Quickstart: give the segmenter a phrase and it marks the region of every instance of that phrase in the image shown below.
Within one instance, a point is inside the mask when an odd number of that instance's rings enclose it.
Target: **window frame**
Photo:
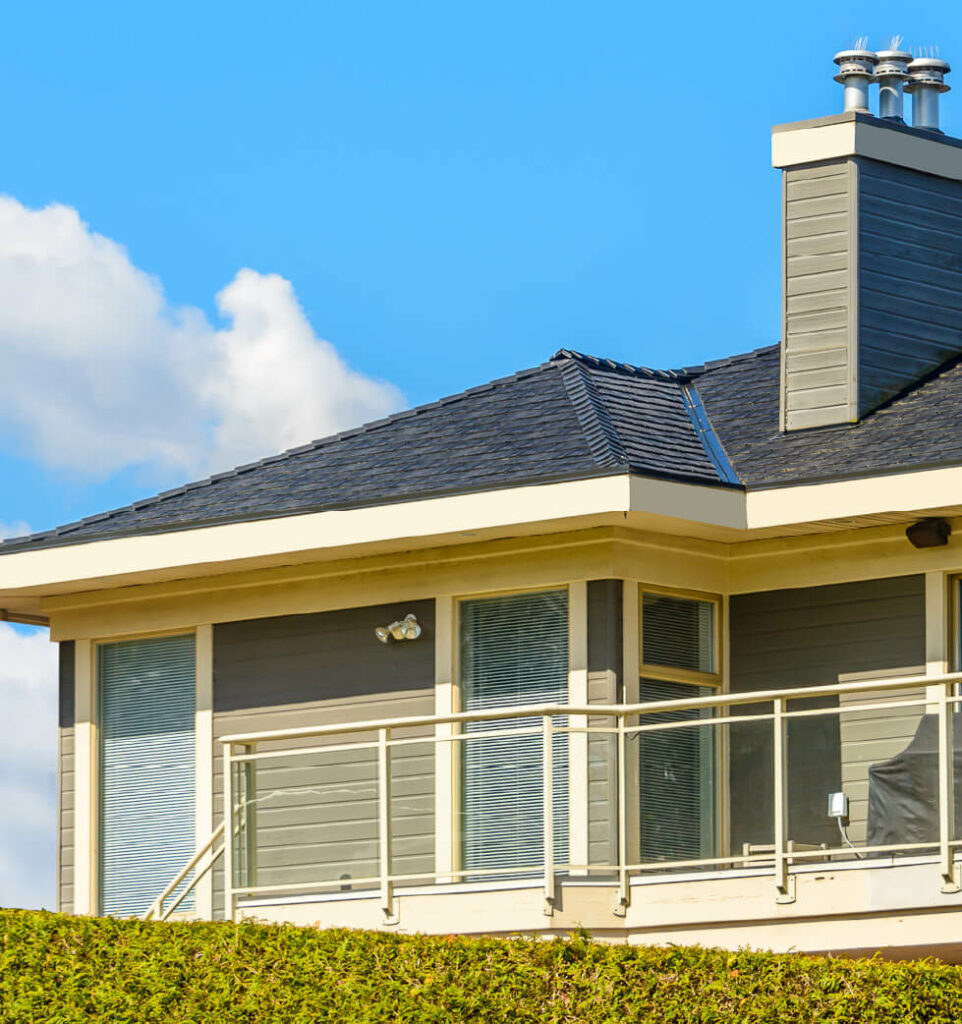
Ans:
[[[645,678],[710,687],[717,692],[723,692],[724,679],[722,634],[723,630],[722,599],[717,595],[652,586],[639,583],[637,627],[638,637],[639,679]],[[713,605],[713,630],[712,643],[714,671],[709,673],[653,664],[644,661],[644,601],[646,594],[690,600]]]

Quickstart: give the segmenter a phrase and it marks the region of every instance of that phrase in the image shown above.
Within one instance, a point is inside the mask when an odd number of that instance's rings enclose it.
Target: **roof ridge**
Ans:
[[[664,381],[679,382],[688,377],[687,370],[662,370],[620,362],[564,348],[557,351],[548,362],[553,363],[569,360],[599,369],[605,369],[647,379]]]
[[[560,370],[567,394],[575,411],[585,439],[596,463],[602,467],[627,466],[628,460],[622,441],[605,402],[601,397],[588,370],[580,360],[572,359],[566,361]]]
[[[545,362],[435,400],[310,442],[252,462],[236,466],[231,469],[134,501],[126,505],[60,525],[51,530],[41,531],[25,536],[0,540],[0,551],[6,546],[27,545],[32,542],[66,535],[84,526],[104,521],[162,503],[167,500],[217,483],[296,456],[319,450],[340,440],[387,427],[395,423],[464,399],[506,384],[522,380],[553,368],[553,359]]]

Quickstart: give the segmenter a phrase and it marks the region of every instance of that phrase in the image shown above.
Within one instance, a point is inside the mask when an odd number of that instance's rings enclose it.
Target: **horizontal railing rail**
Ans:
[[[394,885],[506,879],[537,873],[543,880],[546,913],[552,913],[560,876],[611,876],[617,887],[616,914],[629,906],[631,879],[655,872],[739,868],[773,872],[777,901],[794,902],[793,866],[836,858],[938,853],[942,891],[958,891],[954,859],[962,841],[956,838],[953,721],[962,673],[870,679],[821,686],[763,690],[626,704],[538,704],[438,715],[407,716],[274,730],[231,733],[220,738],[223,761],[223,818],[230,821],[233,840],[223,844],[225,914],[234,918],[238,900],[371,887],[377,891],[386,920],[394,920]],[[853,845],[844,831],[845,845],[816,844],[811,849],[790,839],[788,723],[858,713],[889,714],[913,708],[938,717],[938,836],[930,841]],[[465,745],[523,739],[538,746],[541,769],[538,847],[535,863],[472,867],[460,862],[435,862],[425,870],[392,871],[398,843],[392,833],[392,754],[426,747],[435,761],[442,749],[463,750]],[[764,840],[763,851],[732,850],[723,856],[641,859],[628,834],[639,790],[636,740],[654,733],[670,734],[677,730],[727,730],[748,723],[771,731],[772,816],[769,823],[774,842]],[[356,752],[368,759],[352,765],[364,778],[351,784],[371,803],[375,853],[364,860],[377,870],[351,876],[257,883],[258,811],[280,807],[294,819],[312,804],[302,802],[315,792],[318,807],[323,796],[304,782],[259,793],[257,771],[294,771],[323,773],[324,765],[292,765],[293,759],[343,755]],[[573,744],[576,737],[599,737],[610,745],[611,776],[606,780],[615,821],[609,860],[584,863],[586,846],[557,858],[556,824],[563,828],[570,808],[557,802],[555,765],[557,741]],[[212,848],[212,841],[175,878],[148,913],[163,914],[165,903]],[[437,773],[437,780],[450,779],[449,806],[459,807],[457,772],[449,769]],[[792,708],[792,702],[844,697],[831,706]],[[278,839],[271,833],[268,853],[276,853]],[[682,712],[690,717],[664,721]]]

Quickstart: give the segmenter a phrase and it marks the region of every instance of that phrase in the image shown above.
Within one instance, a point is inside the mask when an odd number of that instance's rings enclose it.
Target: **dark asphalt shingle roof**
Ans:
[[[962,363],[954,362],[857,424],[783,434],[778,431],[779,375],[778,345],[720,361],[676,371],[654,371],[563,350],[540,366],[435,402],[74,524],[0,545],[5,552],[331,509],[341,509],[442,495],[627,472],[717,486],[760,487],[962,462]]]

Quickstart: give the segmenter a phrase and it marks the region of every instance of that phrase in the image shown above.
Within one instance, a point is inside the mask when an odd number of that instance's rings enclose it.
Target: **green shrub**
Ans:
[[[672,1022],[917,1022],[950,1024],[962,1019],[962,970],[930,961],[894,963],[682,947],[647,947],[596,943],[578,933],[567,940],[546,940],[408,936],[355,931],[215,923],[155,923],[67,917],[50,913],[0,910],[0,1023],[28,1024],[100,1021],[121,1024],[243,1021],[253,1024],[408,1022]]]

